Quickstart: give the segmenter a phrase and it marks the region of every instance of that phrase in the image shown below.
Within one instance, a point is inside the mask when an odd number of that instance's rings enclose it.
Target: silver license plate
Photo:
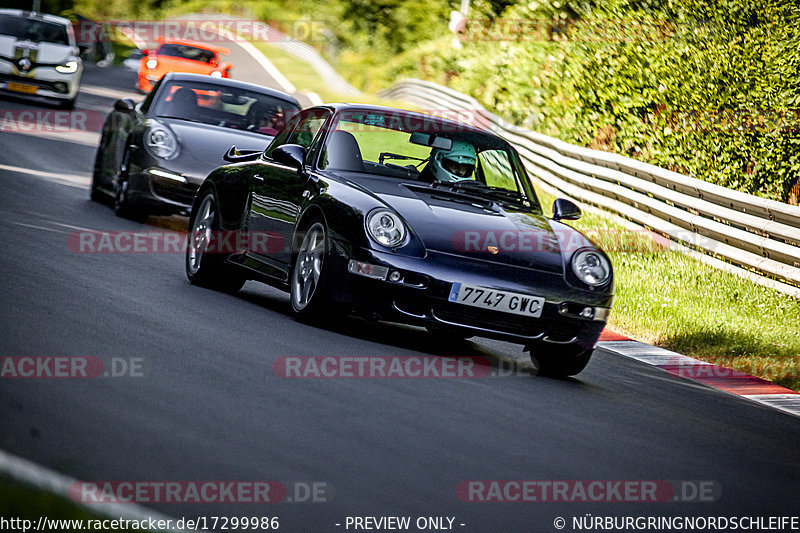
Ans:
[[[541,316],[545,300],[544,298],[530,295],[459,283],[453,283],[448,300],[455,303],[486,309],[536,318]]]

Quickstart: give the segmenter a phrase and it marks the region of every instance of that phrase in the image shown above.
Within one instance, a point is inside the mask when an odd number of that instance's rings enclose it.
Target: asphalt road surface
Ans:
[[[280,503],[142,503],[172,517],[255,516],[279,517],[281,532],[355,532],[353,517],[411,516],[411,531],[435,531],[416,528],[417,517],[453,517],[452,530],[468,532],[553,532],[560,516],[572,532],[574,517],[632,516],[766,517],[796,514],[800,497],[800,420],[599,350],[585,371],[574,379],[556,380],[532,376],[520,346],[490,341],[436,344],[421,330],[352,320],[328,327],[309,326],[290,317],[285,294],[251,282],[235,297],[189,285],[180,253],[77,253],[66,244],[73,231],[160,231],[159,227],[121,220],[107,207],[89,201],[88,183],[97,140],[96,133],[0,132],[0,356],[92,356],[104,361],[106,370],[135,365],[121,376],[90,379],[0,379],[0,448],[79,479],[90,481],[280,481],[290,492]],[[286,379],[275,375],[273,362],[288,356],[403,356],[449,358],[464,355],[484,357],[495,370],[516,361],[521,372],[473,379]],[[592,480],[648,480],[669,481],[688,502],[584,502],[570,490],[567,502],[481,503],[460,500],[456,489],[466,480],[564,480],[587,484]],[[115,98],[130,92],[132,74],[88,68],[77,111],[108,112]],[[48,110],[37,103],[0,99],[2,111]],[[320,489],[315,502],[304,497],[312,482]]]

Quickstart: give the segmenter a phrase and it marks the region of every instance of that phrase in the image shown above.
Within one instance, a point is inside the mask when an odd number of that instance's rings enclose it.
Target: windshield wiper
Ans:
[[[422,163],[427,161],[428,159],[424,159],[416,157],[399,154],[388,152],[382,152],[379,157],[379,163],[383,165],[385,160],[414,160],[419,161]]]
[[[432,186],[444,185],[449,187],[454,191],[463,191],[471,193],[483,194],[493,198],[518,203],[525,205],[529,205],[527,198],[517,191],[512,191],[501,187],[489,186],[480,182],[469,180],[450,182],[436,181]]]

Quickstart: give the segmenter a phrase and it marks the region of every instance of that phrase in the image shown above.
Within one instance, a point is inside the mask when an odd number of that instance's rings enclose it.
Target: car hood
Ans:
[[[180,151],[177,158],[169,162],[168,167],[182,173],[191,181],[199,183],[213,170],[228,163],[222,157],[233,144],[244,150],[264,150],[272,140],[271,136],[240,130],[184,121],[179,119],[171,119],[157,118],[158,122],[167,125],[175,134],[180,145]]]
[[[33,43],[25,41],[25,45],[31,47],[30,58],[34,63],[60,64],[65,62],[69,57],[74,55],[75,50],[70,46],[44,42],[40,43]],[[0,35],[0,56],[8,58],[14,58],[18,42],[16,38],[4,35]]]
[[[426,185],[404,183],[399,180],[382,180],[374,179],[365,187],[402,216],[428,251],[439,252],[551,272],[563,273],[563,265],[561,240],[564,236],[561,229],[557,233],[546,216],[505,207],[489,200],[482,200],[469,194],[453,193],[446,189],[433,189]],[[574,232],[568,227],[559,224],[563,228]]]

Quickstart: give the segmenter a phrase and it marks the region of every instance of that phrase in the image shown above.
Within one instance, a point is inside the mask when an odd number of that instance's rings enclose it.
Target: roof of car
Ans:
[[[25,11],[17,9],[4,9],[0,9],[0,14],[16,16],[27,18],[34,18],[50,22],[70,25],[72,24],[70,20],[59,16],[37,12]]]
[[[177,81],[194,81],[236,87],[245,90],[249,90],[259,92],[288,101],[302,108],[295,97],[286,93],[259,85],[228,78],[217,78],[202,74],[171,72],[164,76],[164,82]]]
[[[164,44],[175,44],[194,47],[214,52],[215,53],[225,55],[230,55],[230,49],[225,47],[213,45],[212,44],[189,40],[184,39],[166,38],[162,36],[157,38],[157,42]]]
[[[321,108],[328,108],[335,112],[352,110],[353,111],[382,111],[397,112],[420,115],[435,121],[439,123],[443,126],[450,126],[457,129],[455,131],[470,131],[497,136],[497,135],[484,129],[473,126],[464,122],[450,119],[435,114],[399,108],[371,104],[349,103],[325,103],[314,107]],[[452,113],[458,113],[456,110]]]

